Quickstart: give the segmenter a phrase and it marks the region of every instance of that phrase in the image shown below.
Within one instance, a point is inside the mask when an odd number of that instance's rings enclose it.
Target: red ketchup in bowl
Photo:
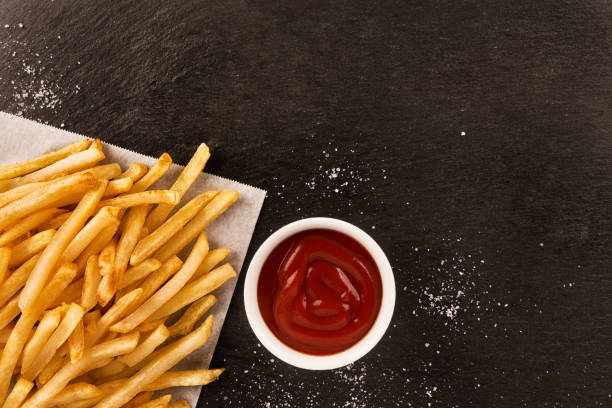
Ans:
[[[272,332],[286,345],[300,352],[315,355],[328,355],[344,351],[365,336],[376,320],[381,305],[382,287],[380,273],[373,258],[359,242],[340,232],[323,229],[315,229],[301,232],[286,239],[273,250],[266,260],[260,273],[257,288],[258,305],[264,320]]]

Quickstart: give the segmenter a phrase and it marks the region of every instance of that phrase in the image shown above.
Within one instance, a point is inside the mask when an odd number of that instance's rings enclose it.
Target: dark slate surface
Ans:
[[[247,323],[243,307],[241,278],[212,364],[229,368],[219,381],[206,387],[198,406],[257,407],[441,407],[594,406],[610,404],[612,278],[609,271],[612,242],[611,30],[612,7],[608,1],[442,1],[420,2],[288,1],[45,1],[3,0],[0,4],[0,108],[154,156],[166,151],[183,164],[202,140],[214,149],[209,171],[269,190],[248,258],[272,230],[301,217],[319,215],[343,218],[367,229],[385,250],[395,269],[399,297],[391,329],[372,353],[351,367],[330,372],[306,372],[277,361],[258,344]]]

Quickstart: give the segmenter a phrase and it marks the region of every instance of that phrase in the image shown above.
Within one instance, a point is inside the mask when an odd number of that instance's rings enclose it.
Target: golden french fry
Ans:
[[[98,268],[98,258],[95,254],[89,257],[86,266],[81,299],[81,306],[86,310],[92,309],[97,303],[97,290],[101,277]]]
[[[234,202],[238,199],[239,194],[235,191],[223,191],[217,195],[192,219],[187,223],[183,229],[157,251],[153,257],[163,262],[171,256],[177,254],[199,234],[214,220],[221,214]]]
[[[142,295],[143,290],[139,288],[128,293],[119,299],[104,313],[100,319],[87,327],[85,333],[85,346],[90,347],[95,344],[108,332],[108,328],[122,317],[126,309]]]
[[[171,394],[167,394],[163,396],[153,400],[147,402],[143,404],[138,405],[137,408],[166,408],[171,399]]]
[[[39,373],[45,365],[49,363],[55,353],[68,339],[81,320],[85,311],[79,304],[72,303],[59,325],[49,338],[44,346],[33,360],[31,365],[27,367],[22,367],[22,376],[28,379],[33,380]]]
[[[69,353],[71,362],[77,362],[82,356],[84,349],[84,327],[83,320],[80,320],[68,340]]]
[[[151,274],[139,285],[143,290],[141,300],[147,299],[163,284],[182,267],[183,263],[178,257],[174,256],[165,261],[159,269]],[[123,290],[132,290],[131,285]],[[139,306],[141,302],[136,305]],[[132,309],[135,310],[136,306]]]
[[[146,277],[151,273],[157,270],[162,266],[161,262],[155,259],[150,258],[127,270],[117,287],[118,289],[122,289],[133,283]]]
[[[0,249],[0,285],[2,285],[6,280],[8,273],[9,263],[11,259],[12,252],[11,248],[4,247]]]
[[[80,303],[80,297],[82,293],[83,283],[83,278],[74,281],[69,285],[51,305],[51,307],[59,306],[63,304],[70,303]]]
[[[94,408],[118,408],[126,403],[145,388],[150,383],[154,381],[169,369],[175,365],[187,355],[205,344],[209,337],[212,330],[213,321],[213,317],[211,314],[201,326],[189,334],[165,347],[161,350],[159,354],[138,372],[127,380],[123,385],[97,404]],[[34,406],[25,406],[22,408],[31,408]]]
[[[126,216],[124,228],[118,243],[115,264],[115,269],[117,272],[119,280],[121,281],[128,265],[131,254],[139,239],[146,217],[148,211],[150,207],[147,205],[142,206],[137,206],[130,209]]]
[[[37,182],[18,186],[5,191],[0,193],[0,207],[11,202],[21,198],[26,195],[37,190],[43,186],[49,184],[49,182]]]
[[[226,369],[201,369],[199,370],[179,371],[167,372],[155,380],[148,384],[144,389],[148,391],[156,391],[171,387],[190,386],[205,385],[217,379]]]
[[[209,293],[220,286],[229,279],[236,276],[236,273],[230,264],[225,264],[204,275],[199,279],[187,285],[169,300],[155,312],[150,315],[149,319],[153,320],[162,318],[171,314],[179,310],[183,307]]]
[[[36,379],[37,386],[39,389],[43,385],[47,383],[61,368],[63,366],[67,363],[64,358],[65,353],[62,347],[53,357],[51,361],[43,368],[41,372]]]
[[[19,163],[0,166],[0,180],[4,180],[17,177],[37,170],[50,165],[69,156],[84,150],[88,148],[91,142],[90,140],[85,139],[53,152],[48,153],[27,161]]]
[[[171,337],[179,335],[184,335],[190,332],[198,321],[215,303],[217,299],[214,295],[207,295],[197,300],[191,304],[183,314],[178,321],[168,328]]]
[[[78,267],[79,274],[85,270],[86,264],[90,256],[94,255],[99,254],[106,245],[110,242],[118,228],[118,224],[111,224],[102,230],[93,240],[87,247],[77,258],[75,261]]]
[[[18,304],[18,295],[17,295],[0,309],[0,330],[6,327],[19,315],[20,311]]]
[[[15,384],[11,392],[4,403],[3,408],[18,408],[26,398],[33,387],[34,383],[22,377],[21,376]]]
[[[43,347],[54,330],[56,329],[60,322],[61,318],[61,311],[59,307],[46,312],[41,319],[31,339],[28,341],[23,350],[22,365],[22,370],[31,366],[35,358]]]
[[[106,342],[96,345],[85,351],[81,359],[77,362],[64,365],[59,371],[30,398],[22,405],[22,408],[36,408],[45,405],[63,390],[71,380],[77,377],[84,372],[97,367],[102,363],[106,363],[106,359],[127,353],[134,349],[138,342],[138,333],[134,333]]]
[[[101,379],[114,376],[122,372],[125,368],[126,364],[115,358],[112,362],[101,367],[91,371],[88,373],[91,378],[97,381]]]
[[[96,398],[103,395],[103,393],[99,388],[92,384],[78,382],[67,386],[52,399],[53,406],[62,406],[86,399]]]
[[[92,215],[93,211],[106,187],[107,182],[101,181],[95,189],[89,191],[78,204],[71,216],[60,228],[54,236],[52,240],[43,251],[39,260],[29,276],[20,296],[19,305],[22,311],[26,310],[34,304],[36,299],[40,294],[52,270],[61,258],[63,252],[82,227],[87,219]]]
[[[100,150],[102,149],[102,145],[100,139],[97,138],[93,140],[91,145],[90,145],[89,149],[96,149]]]
[[[19,221],[6,231],[0,235],[0,246],[4,246],[19,237],[40,226],[55,216],[62,213],[65,210],[59,210],[55,208],[43,210],[34,213]],[[55,228],[41,228],[44,229],[57,229]]]
[[[149,401],[153,397],[154,393],[152,392],[144,392],[137,395],[124,406],[123,408],[136,408]]]
[[[0,306],[5,305],[13,295],[17,293],[25,284],[29,275],[41,256],[37,254],[24,263],[7,278],[0,286]]]
[[[133,312],[122,320],[111,327],[111,331],[126,333],[130,331],[144,321],[167,301],[171,297],[175,295],[188,281],[202,261],[208,251],[208,241],[205,233],[201,233],[186,261],[178,272],[173,276],[154,294],[141,305]]]
[[[19,178],[13,179],[16,184],[26,184],[30,183],[50,180],[59,175],[66,174],[74,172],[91,167],[96,163],[104,159],[105,157],[104,153],[100,150],[96,149],[89,149],[84,151],[76,153],[61,160],[49,166],[43,168]]]
[[[62,259],[66,262],[73,262],[100,233],[102,230],[110,225],[119,223],[117,217],[119,213],[119,207],[103,207],[96,214],[74,237],[62,255]]]
[[[98,265],[101,276],[106,276],[112,274],[115,257],[116,251],[116,243],[113,238],[103,249],[100,253],[98,257]]]
[[[14,247],[13,247],[10,261],[8,265],[9,267],[13,268],[20,265],[25,261],[44,249],[52,239],[56,232],[55,230],[47,230],[38,233],[23,241]]]
[[[148,332],[154,330],[159,327],[159,326],[164,324],[166,319],[161,319],[157,320],[148,322],[145,322],[136,327],[134,330],[139,332],[142,333]]]
[[[136,347],[133,351],[122,356],[118,360],[127,365],[133,367],[151,353],[169,337],[169,332],[166,326],[162,324],[157,327],[147,338]]]
[[[179,194],[170,190],[149,190],[138,193],[132,193],[118,196],[110,199],[104,200],[99,203],[99,209],[103,206],[130,207],[147,204],[166,203],[175,204],[179,202]]]
[[[200,194],[186,204],[181,208],[171,217],[154,231],[138,242],[131,256],[130,261],[130,265],[136,265],[149,257],[164,244],[183,228],[183,226],[197,214],[217,193],[216,191],[209,191]]]
[[[108,164],[100,165],[88,168],[73,174],[81,174],[87,172],[92,174],[96,179],[103,180],[109,180],[118,176],[121,172],[121,166],[117,163],[110,163]]]
[[[85,174],[69,177],[60,180],[49,184],[31,193],[0,208],[0,229],[4,229],[19,219],[50,205],[69,192],[88,190],[95,187],[98,182],[94,177],[86,173]]]
[[[0,400],[4,400],[9,386],[11,374],[15,368],[16,364],[20,357],[24,346],[36,321],[40,315],[59,295],[68,285],[76,275],[76,265],[72,264],[63,264],[58,269],[54,276],[44,288],[40,295],[35,298],[35,302],[27,309],[22,313],[15,326],[3,350],[0,360]]]
[[[66,175],[92,166],[99,161],[103,160],[105,157],[101,150],[93,149],[89,149],[75,154],[58,161],[51,165],[40,169],[24,176],[10,179],[2,183],[2,190],[5,191],[21,185],[37,182],[49,181],[55,178],[61,179]]]
[[[97,299],[99,304],[103,307],[107,305],[115,294],[118,284],[116,274],[114,271],[114,266],[116,251],[116,239],[111,239],[110,243],[102,250],[98,258],[98,264],[101,280],[97,290]]]
[[[52,229],[56,230],[60,228],[67,219],[71,216],[72,212],[62,209],[56,209],[55,210],[57,215],[56,215],[49,219],[43,222],[39,225],[34,228],[39,231],[45,230]],[[48,210],[42,210],[45,211],[51,211],[55,209],[53,209]],[[37,213],[33,214],[36,215]]]
[[[181,400],[175,401],[175,402],[168,405],[168,408],[191,408],[191,407],[187,401],[183,399]]]
[[[167,153],[163,153],[160,157],[155,165],[151,167],[147,173],[136,183],[135,183],[130,191],[131,193],[135,193],[142,192],[146,190],[164,175],[170,167],[172,163],[172,158]]]
[[[101,313],[100,309],[94,309],[94,310],[90,312],[85,314],[83,320],[84,326],[86,326],[100,319],[101,315]]]
[[[210,152],[208,146],[202,142],[186,166],[170,188],[170,190],[177,191],[182,199],[186,192],[202,172],[210,156]],[[164,204],[159,204],[149,215],[145,224],[151,232],[164,222],[174,207],[175,206]]]
[[[108,186],[104,194],[104,197],[113,196],[124,193],[129,192],[133,185],[133,179],[129,177],[123,177],[125,178],[120,178],[110,181]]]
[[[222,261],[227,257],[231,250],[226,248],[219,249],[210,250],[205,258],[196,271],[192,277],[190,281],[191,282],[198,279],[209,272]]]
[[[13,328],[6,328],[4,329],[0,329],[0,343],[5,344],[7,343],[8,339]]]
[[[136,182],[146,174],[148,170],[147,166],[141,163],[137,162],[131,165],[125,172],[121,174],[118,178],[131,178],[134,183]]]
[[[104,198],[114,196],[129,191],[132,186],[132,180],[129,178],[125,178],[123,179],[117,179],[109,182],[107,187],[103,195]],[[84,193],[77,193],[75,194],[71,194],[54,203],[54,206],[59,207],[64,207],[78,202],[82,197]]]

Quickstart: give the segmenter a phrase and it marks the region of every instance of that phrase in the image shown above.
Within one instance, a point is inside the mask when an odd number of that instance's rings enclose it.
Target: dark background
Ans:
[[[165,151],[183,165],[202,140],[214,151],[207,170],[269,190],[247,260],[270,232],[293,220],[314,215],[339,217],[365,228],[383,246],[395,270],[398,293],[395,315],[386,336],[370,354],[350,367],[327,372],[306,372],[279,362],[260,345],[248,326],[243,307],[241,277],[212,364],[229,368],[220,380],[204,388],[198,407],[519,407],[610,406],[612,389],[612,276],[609,269],[612,251],[612,123],[611,98],[612,4],[608,1],[378,1],[135,1],[0,1],[0,109],[155,156]]]

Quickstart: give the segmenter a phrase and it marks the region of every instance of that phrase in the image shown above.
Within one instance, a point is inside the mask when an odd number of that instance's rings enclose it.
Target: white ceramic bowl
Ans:
[[[379,245],[363,230],[347,222],[331,218],[318,217],[304,219],[290,223],[273,233],[260,247],[255,254],[247,271],[244,290],[244,300],[247,317],[250,325],[260,342],[274,355],[287,363],[300,368],[315,370],[322,370],[338,368],[354,362],[369,352],[383,336],[391,320],[394,308],[396,295],[394,277],[390,263]],[[275,336],[264,321],[258,305],[257,294],[257,287],[261,268],[272,250],[283,241],[289,237],[300,232],[312,229],[327,229],[340,232],[351,237],[364,246],[374,260],[380,272],[382,285],[382,298],[380,310],[374,324],[365,336],[351,347],[339,353],[328,355],[310,355],[295,350],[286,345]]]

